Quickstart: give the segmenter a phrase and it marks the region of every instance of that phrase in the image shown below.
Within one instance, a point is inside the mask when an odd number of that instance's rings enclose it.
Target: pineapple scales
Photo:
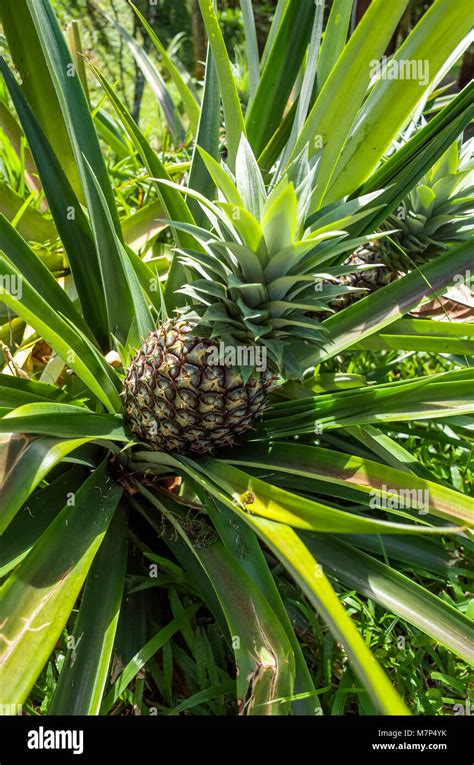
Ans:
[[[212,203],[200,196],[200,203],[210,221],[212,232],[203,228],[186,226],[198,244],[195,250],[179,250],[181,261],[196,278],[181,289],[190,303],[174,318],[165,318],[147,338],[131,363],[126,376],[124,391],[124,409],[133,431],[157,450],[205,453],[235,443],[263,410],[276,379],[301,378],[305,370],[299,364],[298,346],[319,345],[325,336],[324,327],[311,314],[332,312],[328,306],[331,301],[351,288],[329,282],[348,269],[325,269],[318,274],[319,261],[348,250],[351,245],[343,231],[305,231],[305,220],[311,192],[312,172],[305,153],[268,194],[247,140],[243,138],[240,147],[235,177],[205,152],[201,151],[208,170],[221,193],[219,201]],[[179,229],[182,224],[173,220],[173,226]]]
[[[251,428],[254,418],[263,410],[274,377],[266,371],[255,372],[245,384],[240,372],[229,365],[212,363],[211,352],[216,349],[215,341],[194,335],[192,323],[178,319],[161,323],[148,337],[130,365],[125,385],[125,406],[133,431],[161,451],[192,451],[200,453],[210,452],[219,447],[232,445],[237,437]]]

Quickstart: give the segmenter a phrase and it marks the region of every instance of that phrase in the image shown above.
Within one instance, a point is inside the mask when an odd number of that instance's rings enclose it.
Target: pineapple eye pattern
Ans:
[[[251,429],[255,418],[264,410],[274,379],[272,373],[254,371],[245,384],[239,371],[231,366],[216,366],[209,361],[216,348],[215,341],[195,336],[191,325],[184,321],[172,320],[163,323],[149,335],[131,363],[126,376],[123,396],[125,412],[133,431],[156,449],[164,451],[211,453],[221,447],[232,446],[238,438]]]

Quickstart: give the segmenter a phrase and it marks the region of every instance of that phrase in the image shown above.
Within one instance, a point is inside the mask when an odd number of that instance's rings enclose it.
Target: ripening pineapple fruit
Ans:
[[[158,450],[202,453],[233,444],[254,422],[265,406],[276,379],[302,378],[304,371],[298,360],[308,348],[322,343],[326,333],[320,322],[308,314],[332,312],[328,305],[336,297],[349,291],[349,287],[328,283],[348,270],[343,268],[318,270],[319,264],[359,243],[357,239],[348,243],[347,236],[337,228],[337,215],[333,229],[326,227],[323,233],[305,228],[305,217],[310,200],[312,173],[305,152],[268,194],[247,140],[243,138],[239,150],[235,177],[204,152],[200,152],[209,172],[221,192],[219,202],[201,202],[211,223],[212,231],[174,221],[173,226],[191,232],[200,248],[180,251],[181,261],[195,279],[181,289],[191,304],[181,309],[179,317],[163,320],[144,342],[129,367],[124,387],[124,408],[134,432]]]
[[[384,224],[384,229],[399,229],[389,237],[374,241],[357,249],[346,261],[347,266],[377,264],[377,268],[354,273],[341,277],[340,282],[346,285],[373,291],[388,284],[439,255],[450,245],[464,241],[471,237],[474,223],[474,139],[470,139],[460,149],[457,143],[452,144],[442,157],[433,166],[403,201],[396,215],[390,216]],[[332,304],[332,308],[341,309],[358,298],[354,294],[338,297]]]
[[[232,445],[239,436],[251,428],[254,418],[263,410],[274,379],[273,375],[266,370],[256,370],[246,382],[236,367],[227,363],[226,355],[219,356],[219,350],[214,341],[196,334],[191,323],[185,320],[176,319],[163,322],[150,334],[130,365],[125,383],[125,407],[134,432],[161,451],[179,451],[212,452],[215,448]]]

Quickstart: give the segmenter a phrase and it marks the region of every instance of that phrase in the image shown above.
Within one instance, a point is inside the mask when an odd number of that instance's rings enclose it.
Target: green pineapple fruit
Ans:
[[[387,265],[387,245],[386,240],[376,240],[359,247],[345,262],[345,266],[366,266],[371,265],[375,267],[360,271],[354,271],[338,278],[339,283],[352,287],[355,291],[338,297],[331,301],[331,307],[336,310],[341,310],[367,294],[387,285],[399,278],[403,273]],[[360,290],[365,290],[361,296]]]
[[[378,264],[379,268],[352,273],[341,278],[341,283],[373,292],[441,254],[447,246],[467,240],[472,234],[474,219],[474,140],[470,139],[460,149],[457,143],[452,144],[445,153],[404,199],[396,214],[389,216],[383,227],[386,231],[398,229],[389,239],[384,238],[358,248],[344,263],[348,266]],[[334,300],[331,307],[340,310],[355,300],[360,295],[350,294]]]
[[[213,226],[213,231],[173,221],[173,226],[185,228],[200,245],[200,249],[180,251],[182,262],[196,278],[181,290],[190,302],[180,310],[180,317],[162,322],[145,341],[129,367],[124,388],[125,411],[133,431],[157,449],[168,451],[212,452],[216,448],[232,444],[253,425],[255,419],[263,410],[277,375],[285,379],[302,377],[305,370],[301,366],[299,348],[323,344],[327,332],[315,316],[331,312],[328,303],[351,289],[337,283],[337,277],[348,268],[318,269],[318,265],[350,247],[345,233],[337,229],[338,219],[323,231],[305,228],[306,211],[309,203],[312,177],[306,154],[302,155],[289,173],[268,193],[247,141],[243,137],[239,152],[236,178],[203,151],[202,156],[212,177],[221,191],[221,199],[213,204],[186,188],[186,193],[199,199]]]

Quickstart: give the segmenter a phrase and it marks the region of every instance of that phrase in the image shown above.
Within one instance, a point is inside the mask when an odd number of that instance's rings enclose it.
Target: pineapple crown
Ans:
[[[203,161],[218,190],[218,198],[214,203],[190,188],[184,191],[197,201],[210,223],[210,229],[169,220],[172,226],[190,233],[199,245],[199,249],[178,249],[181,261],[196,278],[180,290],[190,299],[190,304],[178,310],[184,319],[192,322],[203,336],[220,339],[228,346],[262,346],[266,348],[269,369],[287,378],[301,378],[304,370],[298,360],[302,355],[296,346],[307,345],[320,346],[327,338],[327,329],[314,315],[335,312],[328,304],[339,296],[357,289],[340,283],[338,277],[361,269],[365,266],[333,266],[334,259],[340,254],[376,237],[350,239],[344,227],[371,210],[364,210],[380,192],[326,208],[307,220],[317,163],[309,160],[306,150],[290,165],[285,175],[266,187],[256,160],[246,139],[243,135],[238,152],[235,176],[206,152],[199,148]]]
[[[413,258],[419,265],[439,255],[449,245],[468,240],[472,235],[474,220],[474,138],[462,145],[455,141],[410,192],[404,200],[396,216],[391,216],[386,223],[387,227],[398,228],[399,232],[394,237],[395,242]]]

